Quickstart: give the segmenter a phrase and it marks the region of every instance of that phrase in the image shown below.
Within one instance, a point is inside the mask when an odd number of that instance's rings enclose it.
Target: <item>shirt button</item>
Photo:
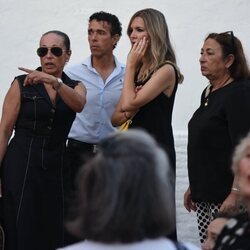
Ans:
[[[50,130],[53,128],[50,126],[47,127],[49,131]]]
[[[51,111],[51,113],[55,113],[55,109],[52,108]]]

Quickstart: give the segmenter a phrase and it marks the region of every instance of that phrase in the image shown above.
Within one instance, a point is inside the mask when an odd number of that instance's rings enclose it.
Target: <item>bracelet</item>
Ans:
[[[57,81],[56,86],[53,86],[53,89],[57,92],[61,87],[63,83],[62,79],[58,78],[56,78]]]
[[[240,190],[238,188],[232,187],[231,190],[236,192],[240,192]]]

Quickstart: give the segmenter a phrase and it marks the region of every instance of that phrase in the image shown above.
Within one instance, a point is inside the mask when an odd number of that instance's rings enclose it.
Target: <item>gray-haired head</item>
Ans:
[[[100,142],[98,154],[86,165],[81,170],[78,176],[77,181],[79,189],[79,205],[76,218],[69,223],[68,226],[71,232],[78,236],[103,242],[132,242],[147,238],[154,238],[165,236],[173,231],[175,224],[174,191],[171,181],[173,177],[167,156],[165,152],[150,135],[143,131],[134,129],[131,129],[126,132],[116,132]]]

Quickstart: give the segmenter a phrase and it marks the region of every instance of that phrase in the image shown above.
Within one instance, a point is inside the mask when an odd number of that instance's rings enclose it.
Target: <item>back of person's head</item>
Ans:
[[[176,60],[174,51],[170,41],[168,28],[165,17],[164,16],[161,12],[155,9],[150,8],[146,8],[138,11],[132,16],[128,25],[127,32],[128,36],[130,36],[131,32],[131,24],[136,17],[139,17],[143,19],[145,26],[150,38],[150,49],[153,60],[154,63],[159,64],[165,61],[165,60],[169,60],[175,63],[176,63]]]
[[[102,22],[100,21],[106,22],[110,25],[111,29],[111,36],[118,35],[119,35],[119,38],[122,34],[122,26],[117,16],[113,14],[107,12],[101,11],[100,12],[96,12],[92,14],[89,18],[89,22],[93,21],[91,20],[97,20],[95,21]]]
[[[222,49],[224,59],[231,54],[234,55],[234,61],[232,65],[228,69],[230,73],[234,79],[249,79],[250,77],[250,73],[248,65],[247,60],[244,53],[241,41],[235,36],[234,35],[232,31],[227,31],[229,32],[215,33],[211,33],[204,39],[206,40],[210,38],[210,39],[214,39],[215,41],[219,43]]]
[[[163,150],[150,135],[143,131],[132,129],[126,132],[116,132],[99,143],[98,154],[81,169],[77,178],[78,188],[78,197],[77,216],[67,224],[69,231],[80,238],[86,238],[101,242],[133,242],[148,238],[156,238],[161,236],[165,236],[173,231],[175,224],[174,192],[173,185],[171,185],[172,174],[167,156]]]

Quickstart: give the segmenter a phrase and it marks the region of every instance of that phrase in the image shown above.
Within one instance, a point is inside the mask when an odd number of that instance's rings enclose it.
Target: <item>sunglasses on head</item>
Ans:
[[[45,47],[41,47],[37,49],[37,55],[40,57],[45,57],[43,56],[47,55],[48,51],[50,50],[50,51],[54,56],[59,57],[63,54],[63,49],[59,47],[50,47],[52,48]]]
[[[235,51],[235,46],[234,39],[235,39],[233,31],[227,31],[225,32],[219,33],[223,35],[226,34],[230,36],[231,41],[230,44],[231,42],[231,47],[233,54]]]

